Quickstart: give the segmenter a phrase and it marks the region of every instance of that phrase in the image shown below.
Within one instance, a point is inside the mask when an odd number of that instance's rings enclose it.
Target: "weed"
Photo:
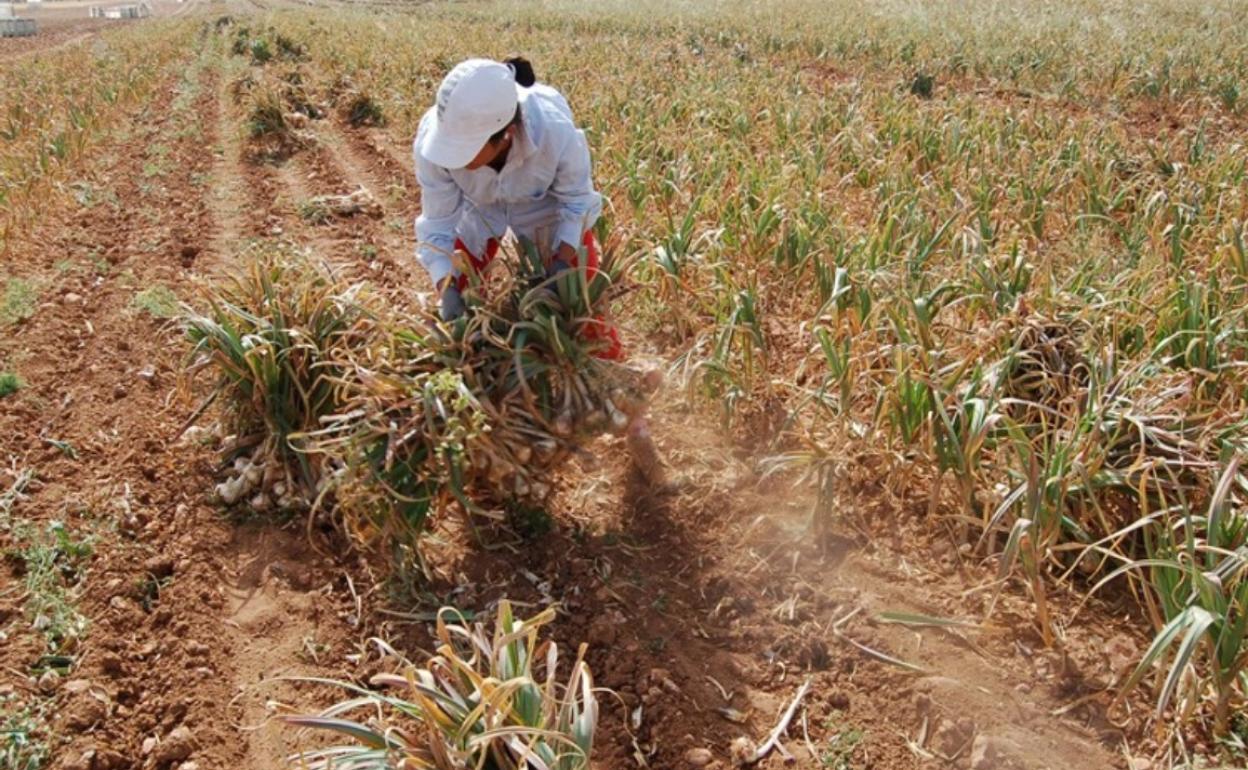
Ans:
[[[155,284],[141,291],[133,297],[130,304],[133,309],[144,312],[157,319],[165,319],[172,318],[178,315],[180,311],[180,301],[171,289],[161,284]]]
[[[87,565],[93,553],[93,537],[74,537],[63,523],[53,521],[41,532],[24,523],[13,526],[14,540],[18,543],[10,553],[22,564],[26,595],[25,608],[34,628],[44,634],[51,653],[73,652],[79,640],[86,630],[87,620],[75,607],[76,590],[85,576]]]
[[[0,768],[7,770],[41,770],[52,755],[43,735],[46,729],[41,708],[22,704],[13,694],[2,694],[0,698]]]
[[[369,94],[357,93],[349,100],[344,111],[345,116],[349,124],[354,127],[371,126],[384,126],[386,122],[384,113],[379,103],[374,100]]]
[[[4,326],[14,324],[29,318],[35,313],[39,292],[35,284],[29,280],[17,278],[11,278],[4,281],[3,294],[0,298],[0,326]]]
[[[508,520],[512,528],[523,538],[527,540],[539,539],[548,534],[554,529],[554,519],[544,507],[512,501],[505,506]]]
[[[22,388],[25,384],[21,378],[14,372],[5,371],[0,373],[0,399],[15,393]]]
[[[863,731],[856,728],[849,728],[840,724],[835,716],[828,720],[824,727],[829,735],[826,746],[821,752],[819,756],[820,765],[828,770],[854,770],[854,757],[865,738]]]

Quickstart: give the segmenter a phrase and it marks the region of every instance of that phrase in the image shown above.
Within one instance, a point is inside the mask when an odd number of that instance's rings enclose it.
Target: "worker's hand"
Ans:
[[[551,262],[546,271],[546,278],[552,278],[570,269],[570,264],[560,259],[556,258],[551,261]]]
[[[447,281],[441,292],[440,303],[440,315],[443,321],[449,322],[458,318],[464,314],[466,307],[461,292],[453,282]]]

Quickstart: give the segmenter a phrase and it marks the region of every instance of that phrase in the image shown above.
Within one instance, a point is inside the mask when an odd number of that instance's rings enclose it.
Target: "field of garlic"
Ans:
[[[1245,122],[1248,40],[1236,20],[1238,4],[976,2],[940,9],[905,2],[816,4],[792,0],[779,3],[538,3],[433,6],[414,16],[347,14],[332,27],[305,13],[275,16],[275,27],[306,45],[312,68],[325,83],[346,82],[377,104],[395,134],[410,135],[442,73],[466,52],[460,30],[475,29],[473,53],[499,57],[519,51],[534,61],[540,78],[564,90],[591,139],[598,183],[611,202],[604,230],[634,290],[617,303],[616,314],[667,355],[691,396],[755,446],[769,471],[798,473],[819,486],[827,527],[854,513],[841,481],[869,458],[901,492],[925,500],[933,524],[950,521],[980,559],[994,560],[1034,598],[1037,628],[1048,644],[1060,644],[1060,626],[1045,598],[1053,591],[1128,590],[1158,635],[1126,687],[1156,678],[1158,717],[1206,720],[1217,735],[1243,728],[1232,719],[1244,695],[1248,616],[1244,452],[1247,342],[1243,329],[1248,263]]]
[[[322,9],[272,9],[246,18],[231,89],[249,119],[243,130],[264,163],[299,150],[310,127],[348,94],[362,120],[400,140],[411,137],[445,70],[465,56],[524,54],[567,97],[590,140],[598,185],[610,203],[600,231],[620,273],[612,308],[634,344],[669,363],[669,380],[751,452],[761,470],[817,489],[814,526],[824,534],[855,522],[854,481],[873,474],[892,494],[921,504],[927,526],[955,533],[967,559],[997,568],[1004,584],[1030,597],[1038,638],[1060,650],[1069,618],[1052,596],[1123,596],[1154,639],[1120,689],[1152,688],[1160,728],[1243,743],[1248,674],[1248,475],[1244,474],[1248,273],[1247,41],[1243,3],[970,1],[956,6],[809,0],[688,2],[502,2],[336,5],[332,25]],[[105,62],[78,49],[56,67],[10,66],[0,73],[3,223],[12,228],[36,191],[59,182],[57,163],[83,155],[114,104],[143,98],[145,86],[206,28],[169,24],[151,39],[113,37]],[[288,472],[243,459],[219,492],[223,500],[246,500],[267,486],[280,506],[295,502]],[[327,415],[313,410],[304,425],[282,425],[275,452]]]

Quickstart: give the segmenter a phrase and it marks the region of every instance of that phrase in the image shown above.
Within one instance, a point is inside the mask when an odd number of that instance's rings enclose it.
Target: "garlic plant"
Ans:
[[[351,699],[332,705],[317,715],[284,717],[291,725],[328,731],[350,739],[351,743],[306,751],[291,758],[291,763],[309,770],[480,770],[589,770],[599,710],[592,674],[584,661],[586,647],[582,644],[566,673],[560,671],[559,647],[552,641],[539,641],[539,631],[556,617],[552,607],[525,621],[514,616],[506,599],[499,604],[493,631],[462,619],[454,608],[442,608],[437,617],[438,650],[425,665],[372,678],[373,690],[342,682],[332,682],[354,695]]]

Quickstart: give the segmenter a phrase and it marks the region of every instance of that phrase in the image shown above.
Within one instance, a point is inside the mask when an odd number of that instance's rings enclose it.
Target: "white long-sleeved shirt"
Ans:
[[[422,210],[415,223],[418,257],[435,285],[454,270],[451,255],[457,237],[473,255],[482,256],[489,238],[501,238],[509,228],[515,235],[531,239],[545,255],[554,252],[562,242],[579,248],[584,232],[592,227],[601,213],[602,197],[593,187],[588,145],[583,132],[575,125],[570,107],[558,91],[541,83],[519,91],[522,120],[501,172],[485,167],[475,170],[442,168],[422,157],[417,148],[429,125],[432,109],[422,118],[413,147],[417,177],[421,190]]]

